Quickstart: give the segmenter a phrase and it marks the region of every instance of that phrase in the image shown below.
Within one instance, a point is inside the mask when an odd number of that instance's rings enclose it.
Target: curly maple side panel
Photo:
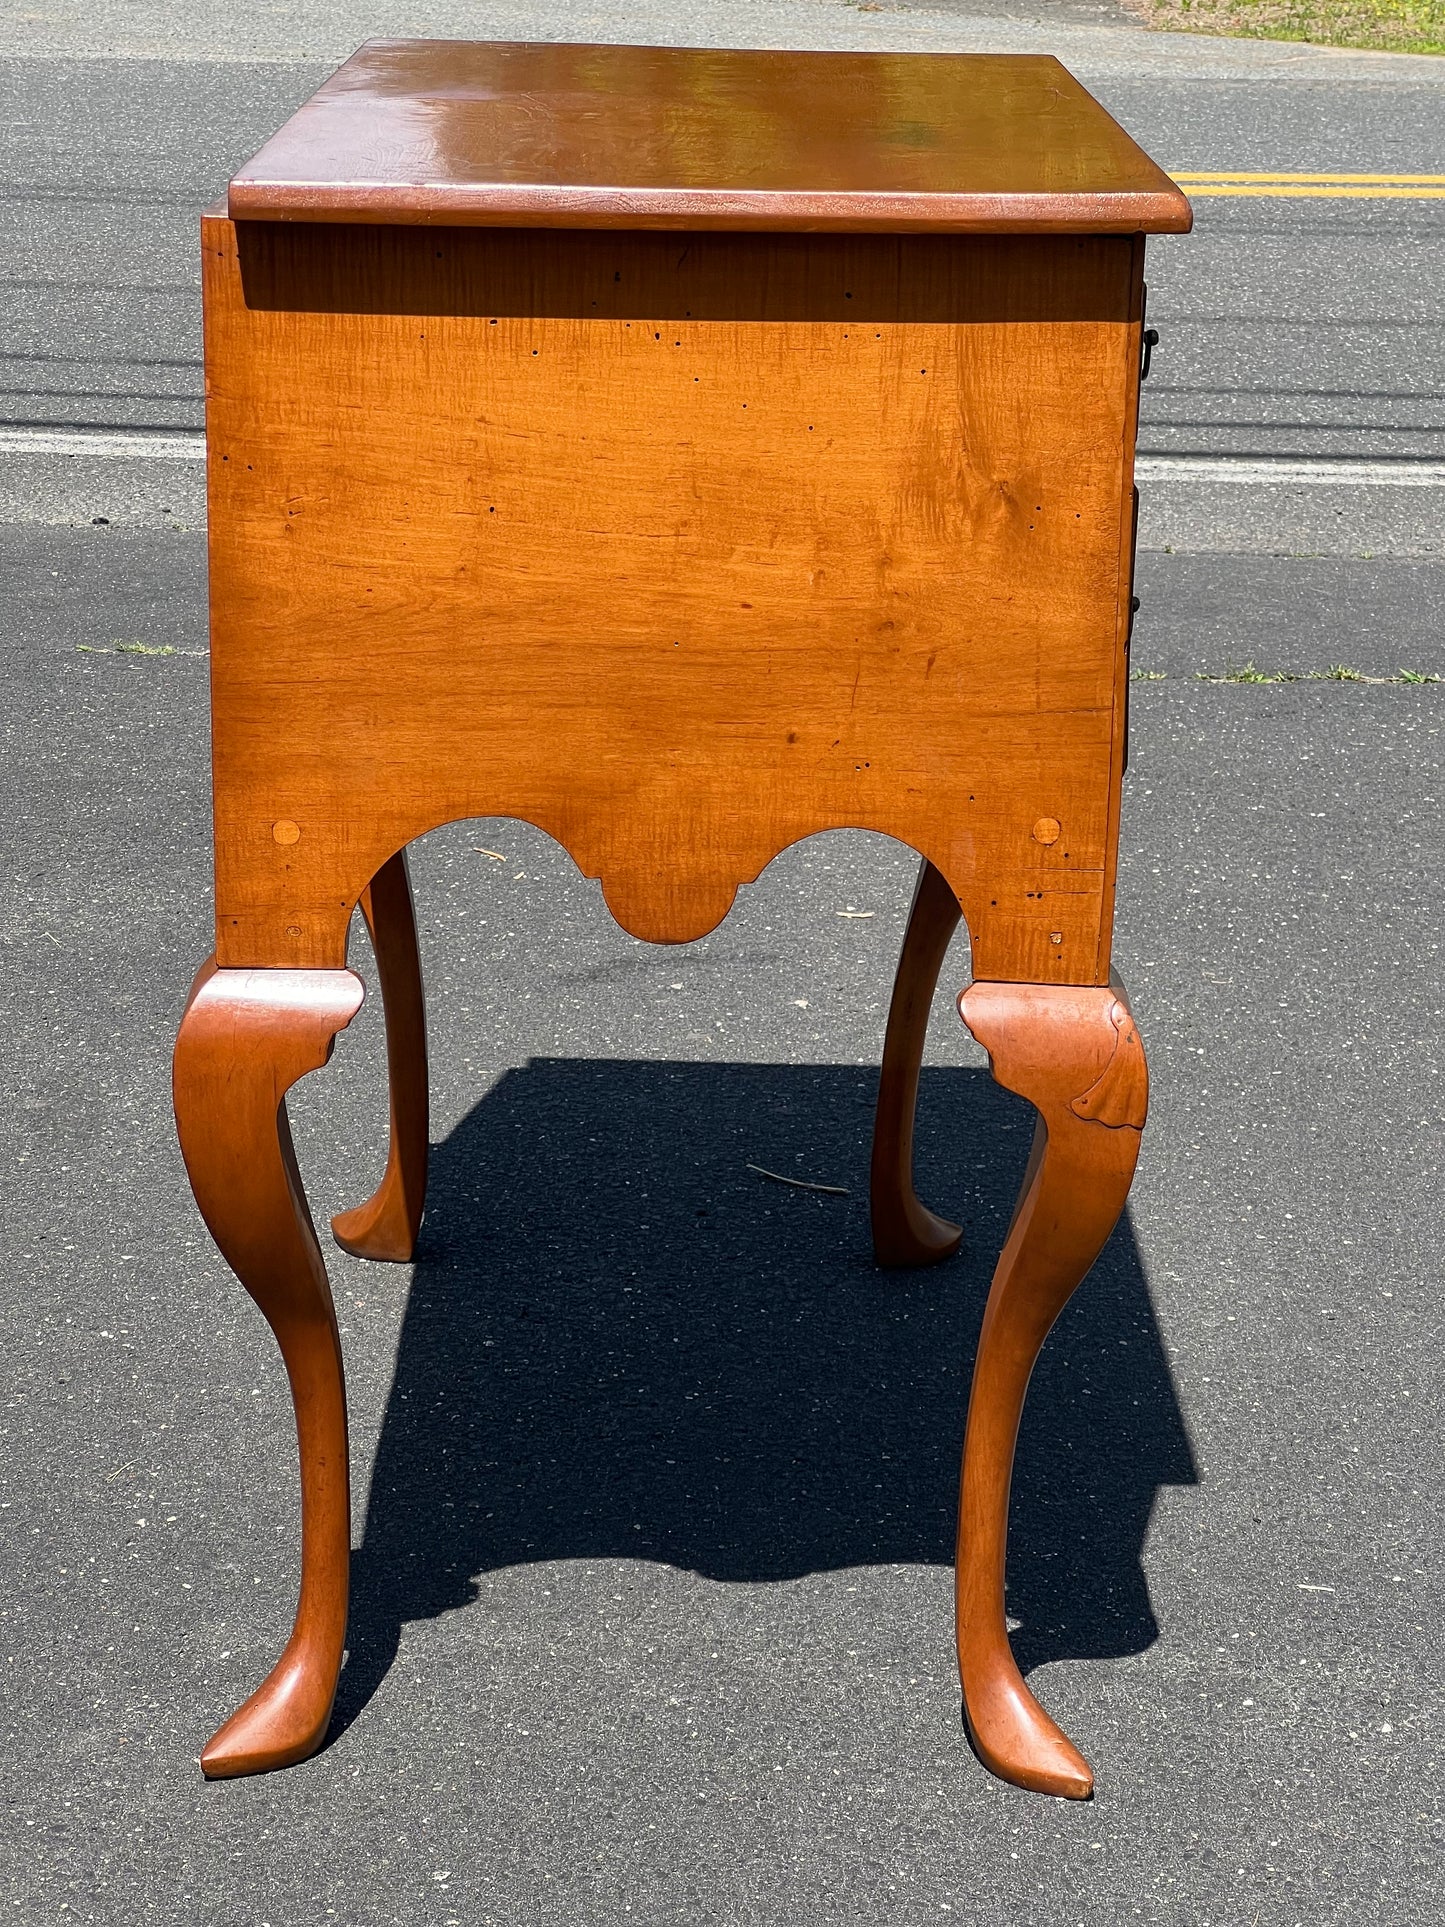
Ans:
[[[292,1148],[284,1096],[294,1082],[328,1062],[336,1033],[349,1023],[363,1000],[362,982],[348,971],[220,970],[209,960],[193,983],[175,1047],[173,1089],[179,1139],[197,1204],[221,1252],[273,1328],[290,1380],[299,1446],[302,1513],[302,1580],[293,1631],[271,1675],[206,1745],[200,1764],[208,1778],[233,1777],[291,1764],[315,1751],[325,1737],[343,1653],[349,1588],[350,1514],[346,1405],[340,1344],[330,1289]]]
[[[896,239],[875,236],[587,234],[207,223],[205,227],[218,951],[223,964],[340,966],[348,917],[365,883],[398,848],[443,822],[514,815],[558,839],[632,934],[666,943],[703,935],[779,851],[817,830],[857,826],[899,838],[946,876],[968,920],[979,976],[1097,984],[1107,978],[1122,657],[1120,614],[1138,353],[1138,237]]]
[[[1094,1263],[1124,1208],[1135,1169],[1147,1110],[1147,1065],[1122,984],[1081,988],[975,982],[958,1001],[964,1023],[988,1052],[994,1079],[1032,1102],[1039,1114],[1035,1142],[1009,1233],[994,1275],[977,1351],[963,1457],[957,1548],[957,1642],[966,1716],[976,1750],[990,1770],[1019,1786],[1073,1798],[1089,1797],[1094,1779],[1085,1758],[1030,1694],[1010,1650],[1005,1613],[1005,1568],[1010,1483],[1020,1417],[1033,1366],[1052,1324]]]

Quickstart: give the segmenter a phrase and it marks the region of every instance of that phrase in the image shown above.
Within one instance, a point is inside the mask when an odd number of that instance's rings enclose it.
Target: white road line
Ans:
[[[1135,465],[1139,481],[1189,480],[1222,483],[1286,486],[1393,487],[1445,487],[1445,462],[1409,459],[1370,462],[1345,459],[1300,459],[1214,455],[1140,454]],[[0,455],[88,457],[93,460],[135,460],[203,461],[205,453],[204,436],[198,431],[130,431],[15,427],[0,428]]]
[[[1260,457],[1140,455],[1136,460],[1136,477],[1141,481],[1190,480],[1252,485],[1367,487],[1445,487],[1445,462],[1407,459],[1390,463],[1333,459],[1306,460]]]
[[[131,432],[106,430],[9,427],[0,429],[0,454],[27,455],[89,456],[94,459],[143,459],[201,461],[205,455],[205,437],[197,431]]]

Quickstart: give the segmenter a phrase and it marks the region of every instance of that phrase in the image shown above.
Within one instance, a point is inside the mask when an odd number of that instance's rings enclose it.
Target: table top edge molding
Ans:
[[[230,180],[227,208],[233,219],[382,224],[953,233],[1187,232],[1193,219],[1188,198],[1053,55],[808,52],[420,40],[367,42]]]
[[[303,184],[248,179],[232,181],[224,210],[232,220],[349,225],[401,225],[825,232],[1108,234],[1189,232],[1193,211],[1183,193],[1016,194],[1008,195],[800,194],[743,190],[690,190],[557,188],[547,185],[480,184],[459,188],[437,183],[360,182]]]

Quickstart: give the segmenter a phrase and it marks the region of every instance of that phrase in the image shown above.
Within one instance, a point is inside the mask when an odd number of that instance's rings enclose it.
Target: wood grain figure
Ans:
[[[390,1146],[376,1194],[332,1222],[347,1251],[402,1262],[413,1253],[424,1204],[428,1131],[424,995],[404,850],[431,829],[473,816],[521,818],[556,838],[633,935],[665,944],[703,936],[780,850],[823,829],[866,828],[899,840],[923,860],[885,1039],[872,1177],[875,1252],[885,1266],[936,1262],[960,1237],[913,1192],[912,1128],[928,1009],[952,932],[965,919],[975,980],[962,1008],[1004,1080],[1038,1105],[1046,1133],[992,1291],[970,1411],[959,1573],[960,1654],[970,1727],[981,1757],[1019,1784],[1080,1792],[1088,1771],[1017,1679],[1002,1627],[1003,1528],[1013,1439],[1032,1355],[1122,1208],[1141,1124],[1142,1056],[1109,979],[1126,710],[1145,235],[1188,229],[1185,197],[1056,61],[1034,56],[865,55],[373,41],[278,132],[202,222],[211,599],[216,958],[197,981],[176,1048],[177,1123],[200,1206],[221,1248],[276,1330],[295,1393],[304,1492],[303,1581],[296,1630],[277,1671],[206,1749],[208,1774],[281,1766],[322,1743],[344,1636],[347,1529],[344,1398],[329,1293],[288,1141],[283,1093],[322,1061],[361,997],[346,948],[358,904],[371,929],[388,1035]]]
[[[515,813],[557,837],[635,936],[672,943],[704,935],[779,849],[824,827],[868,826],[911,844],[950,880],[970,925],[976,971],[1001,978],[1107,982],[1127,577],[1126,469],[1136,411],[1138,241],[844,237],[608,235],[271,226],[206,223],[219,961],[342,968],[351,908],[384,860],[432,827],[464,817]],[[1043,817],[1065,826],[1052,845],[1032,835]]]

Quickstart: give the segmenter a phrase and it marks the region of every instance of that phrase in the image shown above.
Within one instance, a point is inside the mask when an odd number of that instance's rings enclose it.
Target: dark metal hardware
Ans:
[[[1139,320],[1141,325],[1142,356],[1141,360],[1140,379],[1141,383],[1149,377],[1153,348],[1158,345],[1159,336],[1157,328],[1147,326],[1147,309],[1149,292],[1147,283],[1141,283]]]

